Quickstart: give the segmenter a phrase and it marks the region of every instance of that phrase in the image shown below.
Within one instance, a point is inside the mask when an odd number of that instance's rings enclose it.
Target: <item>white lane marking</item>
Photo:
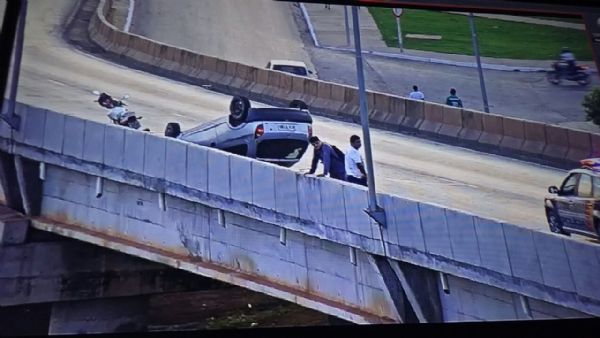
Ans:
[[[134,8],[135,6],[135,0],[129,0],[129,5],[127,18],[126,23],[124,29],[125,32],[129,32],[132,22]]]

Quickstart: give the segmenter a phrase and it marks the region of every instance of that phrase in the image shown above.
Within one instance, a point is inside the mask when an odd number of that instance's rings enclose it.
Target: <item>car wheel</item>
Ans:
[[[247,97],[240,96],[236,96],[231,100],[230,107],[230,113],[229,118],[230,124],[234,125],[238,125],[242,123],[246,120],[250,106],[250,102]]]
[[[547,210],[546,214],[549,227],[551,232],[565,235],[569,235],[568,233],[563,230],[561,222],[559,217],[555,210]]]
[[[295,99],[297,100],[292,100],[289,105],[289,108],[297,108],[303,110],[308,110],[308,107],[306,103],[301,100],[299,100]]]
[[[163,134],[167,137],[171,137],[174,138],[178,137],[181,133],[181,128],[179,124],[180,123],[170,122],[172,123],[168,123],[165,129],[165,134]]]

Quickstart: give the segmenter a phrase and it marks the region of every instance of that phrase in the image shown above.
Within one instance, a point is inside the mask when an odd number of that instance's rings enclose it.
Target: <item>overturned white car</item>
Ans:
[[[189,142],[205,146],[213,147],[236,154],[249,157],[283,166],[290,167],[299,161],[305,152],[309,144],[308,140],[312,133],[312,118],[304,102],[297,100],[292,101],[288,108],[252,108],[247,97],[235,96],[230,103],[230,114],[182,132],[179,123],[168,123],[165,132],[165,136],[177,138]]]

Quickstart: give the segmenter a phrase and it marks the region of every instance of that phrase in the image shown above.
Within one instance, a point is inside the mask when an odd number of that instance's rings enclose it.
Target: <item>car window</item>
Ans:
[[[564,182],[562,186],[560,191],[562,195],[566,196],[570,196],[575,195],[575,189],[579,175],[580,174],[571,174]]]
[[[600,177],[593,177],[593,197],[596,198],[600,198]]]
[[[307,75],[307,72],[305,68],[301,67],[284,65],[276,65],[272,68],[275,70],[286,72],[298,75],[305,76]]]
[[[579,197],[589,198],[592,197],[592,178],[590,175],[582,174],[580,177],[578,186],[577,193]]]

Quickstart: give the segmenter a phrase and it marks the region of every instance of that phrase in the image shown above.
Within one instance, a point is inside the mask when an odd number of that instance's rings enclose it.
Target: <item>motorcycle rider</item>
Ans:
[[[576,61],[575,55],[572,53],[568,47],[563,47],[559,56],[559,59],[557,63],[555,63],[555,70],[560,73],[560,68],[561,64],[565,65],[566,67],[566,74],[569,75],[576,73],[577,70]]]

